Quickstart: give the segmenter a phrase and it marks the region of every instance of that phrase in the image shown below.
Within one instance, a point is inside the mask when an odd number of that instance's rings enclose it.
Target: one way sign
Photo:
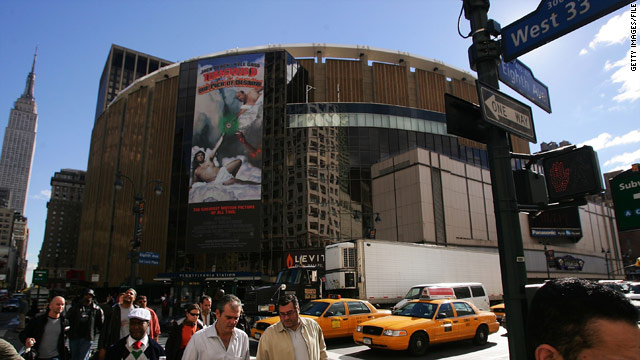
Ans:
[[[525,104],[479,81],[476,81],[476,86],[484,120],[501,128],[515,135],[535,143],[537,142],[534,127],[531,108]]]

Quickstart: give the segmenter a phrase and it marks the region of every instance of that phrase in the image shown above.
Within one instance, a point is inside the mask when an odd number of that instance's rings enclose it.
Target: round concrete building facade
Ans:
[[[77,262],[89,279],[105,287],[117,286],[129,277],[129,254],[135,221],[131,209],[137,194],[145,198],[141,252],[148,260],[137,265],[138,283],[180,286],[196,294],[214,287],[235,286],[270,276],[300,260],[321,262],[325,245],[361,238],[497,249],[491,189],[485,145],[447,133],[444,97],[445,92],[477,104],[475,80],[470,73],[412,54],[360,46],[301,44],[236,49],[204,56],[163,67],[124,88],[96,120],[92,136]],[[618,243],[613,233],[598,228],[610,220],[604,209],[580,208],[583,225],[583,244]],[[587,273],[602,278],[604,261],[587,247],[568,243],[563,250],[589,258]],[[542,254],[541,242],[530,237],[526,218],[521,217],[526,250]],[[512,152],[529,153],[528,141],[511,136]],[[131,179],[119,192],[112,186],[118,173]],[[159,197],[153,194],[151,182],[161,180],[165,190]],[[410,185],[402,174],[413,171],[417,174]],[[530,277],[545,272],[532,264]]]

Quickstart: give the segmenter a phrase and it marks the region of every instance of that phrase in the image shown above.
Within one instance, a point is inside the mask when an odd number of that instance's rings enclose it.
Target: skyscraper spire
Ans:
[[[37,56],[37,45],[36,47],[31,71],[28,75],[26,83],[25,90],[22,96],[22,98],[34,99],[35,76],[35,67]]]

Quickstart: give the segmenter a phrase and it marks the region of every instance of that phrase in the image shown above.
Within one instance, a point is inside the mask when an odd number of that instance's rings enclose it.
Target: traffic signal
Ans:
[[[140,214],[136,216],[136,221],[133,240],[131,242],[131,246],[133,249],[137,248],[141,246],[143,230],[143,216]]]
[[[542,163],[544,171],[549,199],[550,203],[582,198],[587,195],[598,194],[603,191],[603,184],[598,161],[597,155],[591,146],[584,146],[583,147],[564,151],[553,151],[547,155],[543,155]]]

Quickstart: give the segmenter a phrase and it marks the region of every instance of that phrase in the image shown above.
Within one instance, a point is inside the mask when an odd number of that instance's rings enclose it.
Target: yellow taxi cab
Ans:
[[[504,303],[499,303],[501,304],[494,305],[490,307],[491,311],[495,314],[498,322],[501,323],[506,314],[505,305]]]
[[[494,313],[478,310],[476,306],[466,300],[456,300],[453,292],[449,293],[446,289],[431,288],[424,290],[421,299],[410,301],[404,306],[394,311],[391,316],[364,322],[358,325],[353,334],[354,341],[359,344],[374,348],[394,350],[408,350],[415,355],[423,355],[430,344],[472,339],[475,344],[482,345],[486,343],[489,334],[497,332],[500,328]]]
[[[357,325],[365,321],[391,315],[390,310],[378,310],[368,302],[359,299],[343,298],[339,296],[335,296],[332,298],[313,300],[302,306],[300,310],[300,316],[315,320],[321,326],[325,338],[351,337],[354,330]],[[261,336],[268,327],[280,321],[279,315],[258,321],[251,330],[251,337],[259,340]]]

